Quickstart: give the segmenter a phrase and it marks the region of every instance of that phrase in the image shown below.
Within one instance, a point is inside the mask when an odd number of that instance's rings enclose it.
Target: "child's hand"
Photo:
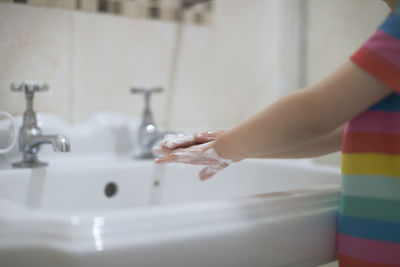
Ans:
[[[195,133],[192,135],[186,135],[188,136],[180,135],[176,135],[170,134],[166,135],[162,141],[160,143],[159,147],[155,147],[156,151],[160,151],[159,150],[158,148],[163,149],[163,151],[189,147],[193,145],[206,143],[212,141],[213,141],[219,136],[225,132],[226,131],[220,130],[218,131],[212,131],[200,133]]]
[[[201,180],[205,180],[215,175],[219,171],[227,167],[233,161],[226,159],[224,159],[217,154],[213,147],[214,141],[206,143],[195,145],[185,148],[180,148],[172,150],[167,148],[160,147],[153,149],[157,152],[162,152],[160,153],[165,155],[155,160],[155,162],[159,164],[166,163],[173,163],[171,162],[181,163],[201,165],[206,165],[206,167],[200,171],[199,176]]]

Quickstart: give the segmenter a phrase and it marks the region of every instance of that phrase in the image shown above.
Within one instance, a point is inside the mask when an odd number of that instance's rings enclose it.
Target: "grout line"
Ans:
[[[74,51],[75,53],[74,44],[74,22],[75,16],[74,12],[76,11],[71,11],[70,28],[70,90],[70,121],[71,123],[75,123],[75,109],[74,111],[75,105],[75,98],[74,100],[75,92],[75,88],[74,79],[75,75],[74,70],[75,72],[74,64],[75,62],[74,57],[75,59]]]
[[[164,112],[165,116],[164,120],[166,129],[169,129],[171,125],[171,119],[174,95],[175,95],[176,85],[177,76],[179,63],[181,54],[181,49],[183,34],[184,27],[184,23],[182,21],[177,23],[177,27],[175,37],[175,44],[172,53],[172,60],[171,71],[169,76],[168,87],[169,92],[167,94],[167,100],[166,107]]]
[[[299,19],[299,60],[298,64],[299,74],[299,84],[300,88],[305,88],[308,83],[308,64],[307,60],[308,52],[308,23],[309,25],[308,16],[309,0],[305,0],[300,2]]]

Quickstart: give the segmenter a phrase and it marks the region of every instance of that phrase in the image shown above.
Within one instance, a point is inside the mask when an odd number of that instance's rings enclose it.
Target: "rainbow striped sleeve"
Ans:
[[[397,8],[389,16],[379,28],[376,32],[357,52],[350,57],[352,61],[396,91],[400,93],[400,11],[399,4],[397,4]]]
[[[388,17],[375,33],[351,58],[353,62],[393,89],[395,92],[356,117],[347,124],[343,135],[342,154],[342,189],[339,208],[337,241],[338,246],[339,262],[341,267],[354,266],[367,266],[371,267],[384,266],[400,266],[400,1],[398,1],[396,8]]]

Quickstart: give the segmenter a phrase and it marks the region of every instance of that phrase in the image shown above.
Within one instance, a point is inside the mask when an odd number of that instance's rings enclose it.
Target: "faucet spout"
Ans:
[[[61,152],[70,152],[70,143],[68,139],[65,136],[61,135],[57,135],[55,145],[56,143],[56,148]]]
[[[62,152],[70,152],[70,143],[68,139],[65,136],[61,135],[40,135],[38,136],[32,136],[28,146],[30,147],[30,148],[39,146],[43,144],[50,144],[52,145],[55,152],[57,151]]]

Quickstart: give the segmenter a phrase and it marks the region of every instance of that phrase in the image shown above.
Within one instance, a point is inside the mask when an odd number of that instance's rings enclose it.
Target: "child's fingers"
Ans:
[[[216,163],[214,159],[200,158],[198,157],[194,154],[186,152],[172,152],[170,153],[165,155],[155,160],[156,163],[174,163],[172,162],[178,163],[193,164],[204,165]]]
[[[196,133],[192,136],[194,136],[194,140],[198,143],[204,143],[216,140],[218,136],[219,136],[225,132],[226,131],[220,130],[216,131],[211,131],[199,133]]]
[[[153,152],[153,153],[157,154],[162,155],[168,154],[172,152],[172,150],[165,148],[164,148],[160,146],[154,146],[152,150]]]
[[[225,162],[217,165],[211,165],[204,168],[200,171],[199,176],[202,181],[206,180],[210,178],[216,174],[218,172],[224,169],[229,166],[229,164]]]
[[[203,168],[199,173],[199,177],[201,181],[204,181],[210,178],[216,174],[216,172],[212,170],[207,166],[208,167]]]
[[[194,136],[182,136],[169,134],[165,136],[165,138],[161,141],[160,145],[163,149],[164,148],[172,150],[180,148],[185,148],[193,145],[197,143],[196,142],[193,137]]]
[[[154,160],[155,163],[159,164],[175,162],[178,162],[178,159],[179,157],[173,153],[170,153]]]
[[[202,143],[206,143],[212,141],[213,141],[217,138],[211,137],[203,136],[201,133],[197,134],[198,133],[194,134],[194,138],[196,142],[200,144]]]
[[[161,141],[159,146],[164,149],[173,150],[181,148],[186,148],[194,145],[201,144],[213,141],[220,135],[226,131],[219,130],[221,131],[212,131],[200,133],[196,133],[192,136],[175,135],[171,134],[166,135],[164,139]]]
[[[210,165],[217,164],[218,160],[211,158],[204,157],[204,155],[199,155],[204,153],[196,151],[195,152],[189,151],[178,151],[176,152],[172,152],[163,156],[159,158],[155,159],[155,163],[160,164],[176,162],[177,163],[181,163],[199,165]]]

